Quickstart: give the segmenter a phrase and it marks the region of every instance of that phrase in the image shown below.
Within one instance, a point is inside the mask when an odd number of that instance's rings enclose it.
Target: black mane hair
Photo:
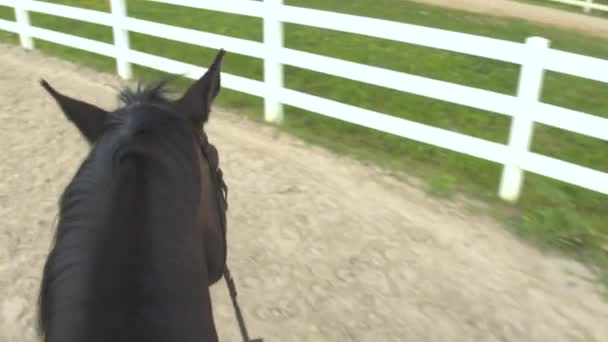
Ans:
[[[138,82],[136,88],[134,89],[127,87],[121,89],[118,97],[122,104],[126,106],[141,103],[167,103],[170,101],[167,96],[168,93],[167,86],[177,78],[177,76],[168,76],[149,85],[145,85],[142,81]]]

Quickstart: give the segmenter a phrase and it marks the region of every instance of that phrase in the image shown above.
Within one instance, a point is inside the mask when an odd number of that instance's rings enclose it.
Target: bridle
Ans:
[[[224,263],[223,276],[227,285],[242,337],[244,342],[264,342],[261,338],[250,340],[245,322],[237,300],[237,295],[236,286],[229,269],[227,265],[227,231],[226,212],[228,208],[228,188],[223,178],[223,173],[219,165],[219,155],[215,147],[209,143],[203,132],[199,136],[199,143],[203,157],[207,160],[210,170],[217,201],[218,207],[220,211],[220,223],[222,231],[224,248]]]

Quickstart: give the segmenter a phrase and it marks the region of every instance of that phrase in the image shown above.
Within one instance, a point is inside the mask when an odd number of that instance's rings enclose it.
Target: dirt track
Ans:
[[[307,145],[235,115],[215,110],[208,132],[219,148],[230,191],[230,261],[240,289],[240,296],[251,333],[271,341],[381,341],[463,341],[608,342],[608,305],[601,300],[587,270],[575,263],[544,255],[518,241],[492,220],[471,210],[473,203],[451,203],[430,198],[415,186],[401,183],[373,168]],[[11,46],[0,45],[0,109],[2,162],[0,166],[0,300],[0,341],[35,342],[33,327],[34,307],[42,264],[49,247],[58,196],[85,154],[85,144],[36,81],[42,76],[64,91],[108,108],[116,104],[114,86],[120,84],[114,77],[100,74]],[[241,341],[224,284],[213,286],[214,307],[222,341]]]
[[[608,38],[608,19],[594,17],[587,15],[543,6],[535,5],[508,0],[412,0],[414,1],[473,12],[490,14],[497,16],[518,18],[547,25],[554,26],[577,32],[600,37]]]

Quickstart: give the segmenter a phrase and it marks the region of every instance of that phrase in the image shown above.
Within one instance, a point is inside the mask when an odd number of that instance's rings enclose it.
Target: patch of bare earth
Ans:
[[[490,217],[471,213],[462,201],[451,202],[431,198],[416,186],[402,183],[376,169],[301,142],[231,113],[215,110],[208,128],[210,139],[218,146],[230,191],[229,234],[229,260],[237,281],[241,302],[251,334],[272,341],[423,341],[608,342],[608,304],[602,301],[588,271],[578,263],[545,255],[516,239]],[[86,153],[86,145],[37,82],[42,76],[64,92],[110,109],[115,103],[117,79],[12,46],[0,45],[0,109],[2,162],[0,170],[0,342],[35,342],[35,306],[42,266],[50,244],[58,197]],[[226,288],[220,283],[212,288],[215,316],[222,341],[241,341]]]
[[[494,16],[518,18],[533,22],[557,27],[599,37],[608,38],[608,20],[583,14],[542,6],[523,3],[515,1],[505,0],[413,0],[413,1],[472,12],[489,14]]]

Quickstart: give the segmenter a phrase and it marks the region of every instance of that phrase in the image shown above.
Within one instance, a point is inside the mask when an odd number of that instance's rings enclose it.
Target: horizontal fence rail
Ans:
[[[608,61],[549,48],[547,40],[535,36],[521,43],[383,20],[284,5],[281,0],[252,1],[248,0],[217,1],[203,0],[149,0],[155,2],[262,18],[264,25],[264,42],[257,42],[128,17],[126,11],[126,0],[110,0],[111,9],[109,13],[32,0],[0,0],[0,5],[14,7],[16,22],[0,19],[0,29],[18,34],[23,48],[34,49],[34,38],[89,51],[116,59],[118,75],[126,79],[131,78],[131,63],[195,79],[205,72],[205,68],[134,50],[129,47],[129,31],[199,46],[217,49],[223,48],[230,52],[264,60],[264,82],[222,72],[223,87],[265,98],[265,119],[279,124],[282,120],[282,105],[288,105],[391,134],[462,153],[504,165],[503,174],[499,188],[499,197],[509,201],[516,201],[520,195],[525,170],[608,195],[608,173],[530,152],[529,148],[535,122],[608,141],[608,119],[593,115],[540,102],[539,97],[545,69],[556,72],[608,83]],[[283,23],[290,23],[362,35],[486,58],[521,65],[518,94],[509,95],[291,49],[283,46]],[[512,124],[508,145],[497,143],[288,89],[283,86],[283,64],[483,110],[510,117]],[[29,12],[36,12],[108,26],[114,30],[114,44],[106,43],[32,26],[29,20]]]

